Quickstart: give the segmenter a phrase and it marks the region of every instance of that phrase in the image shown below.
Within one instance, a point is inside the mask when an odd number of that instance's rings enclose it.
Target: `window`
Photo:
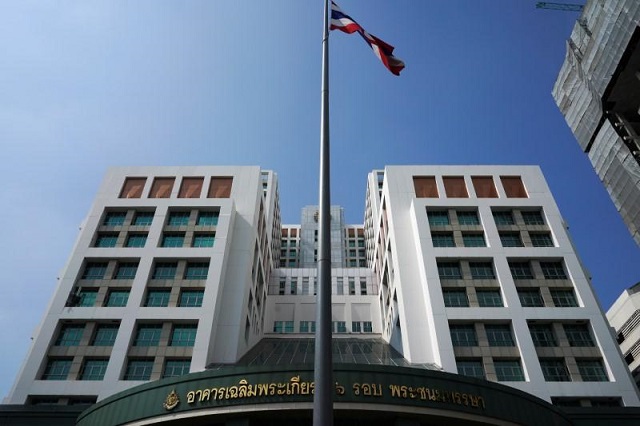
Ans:
[[[539,262],[545,279],[567,279],[567,277],[561,262],[559,261],[553,262]]]
[[[148,324],[146,325],[139,325],[137,329],[136,334],[134,341],[133,346],[143,347],[158,346],[160,341],[160,337],[162,329],[162,324]]]
[[[117,266],[116,272],[113,279],[134,279],[138,268],[138,263],[130,262],[120,262]]]
[[[164,234],[163,236],[162,243],[162,247],[182,247],[184,243],[184,240],[185,234],[183,233],[179,234]]]
[[[315,333],[316,329],[316,326],[315,321],[300,321],[300,333]]]
[[[191,280],[202,280],[207,279],[209,264],[208,262],[189,262],[186,266],[184,277],[184,279]]]
[[[165,363],[164,370],[161,378],[166,378],[180,376],[188,374],[190,369],[190,359],[168,359]]]
[[[152,223],[154,215],[154,212],[136,212],[132,225],[137,226],[150,226]]]
[[[274,333],[293,333],[294,331],[294,322],[292,321],[274,321],[274,330],[273,328]]]
[[[93,346],[113,346],[116,338],[119,326],[110,324],[102,324],[97,326],[92,343]]]
[[[111,290],[108,294],[105,304],[106,307],[124,307],[127,305],[128,299],[130,292],[129,290]]]
[[[210,212],[202,211],[199,212],[196,224],[198,226],[217,226],[219,216],[218,212]]]
[[[54,344],[57,346],[78,346],[81,340],[84,330],[84,325],[63,325],[60,330],[58,337]]]
[[[486,247],[486,244],[483,233],[462,233],[463,241],[465,247]]]
[[[181,186],[179,191],[178,198],[199,198],[200,196],[203,184],[203,177],[184,177],[182,180]]]
[[[602,361],[598,359],[590,360],[580,359],[576,359],[576,363],[582,380],[586,382],[595,381],[601,382],[608,381],[608,377],[604,368]]]
[[[124,376],[124,380],[150,380],[153,367],[154,359],[152,358],[150,359],[129,359]]]
[[[491,262],[469,262],[470,272],[471,270],[471,275],[473,279],[495,279],[495,275],[492,264]]]
[[[447,211],[427,211],[428,221],[431,226],[443,226],[450,225],[449,215]]]
[[[517,291],[520,302],[522,307],[544,307],[544,302],[542,297],[538,288],[518,288]]]
[[[352,333],[361,333],[362,331],[362,327],[360,322],[356,321],[352,321]]]
[[[171,194],[173,187],[175,179],[174,177],[170,177],[166,178],[155,178],[153,183],[149,194],[149,198],[169,198]]]
[[[177,267],[177,263],[173,262],[157,262],[152,275],[152,279],[174,279],[176,273]]]
[[[417,198],[439,198],[436,181],[434,176],[414,176],[413,178],[415,193]]]
[[[290,294],[294,294],[293,295],[297,294],[297,278],[292,277],[291,279],[290,286]]]
[[[523,219],[524,223],[527,225],[544,225],[544,219],[542,215],[541,211],[523,211],[521,212]]]
[[[563,327],[568,341],[571,347],[591,347],[595,346],[593,339],[589,330],[589,326],[585,324],[564,324]]]
[[[499,236],[503,247],[523,247],[523,244],[519,232],[499,232]]]
[[[106,272],[107,266],[107,262],[88,262],[85,267],[82,277],[82,279],[103,279]]]
[[[108,359],[86,359],[83,365],[81,370],[79,380],[103,380],[107,367],[108,363]]]
[[[367,295],[367,284],[366,279],[361,278],[360,281],[360,294],[363,295]]]
[[[571,381],[571,379],[566,366],[564,360],[560,358],[548,358],[546,359],[540,359],[540,363],[543,373],[543,375],[546,381],[554,381],[558,382]]]
[[[215,234],[211,233],[209,234],[195,234],[193,239],[192,246],[195,247],[213,247],[215,238]]]
[[[108,212],[105,216],[103,223],[104,226],[120,226],[124,225],[125,220],[126,216],[126,212]]]
[[[431,233],[434,248],[435,247],[455,247],[454,237],[452,233]]]
[[[473,211],[457,211],[458,224],[463,225],[480,225],[480,223],[477,212]]]
[[[521,365],[520,360],[494,360],[494,367],[496,372],[497,380],[500,381],[525,381],[523,370]]]
[[[173,329],[169,346],[193,347],[195,342],[196,335],[197,329],[197,325],[193,324],[188,324],[184,325],[175,325]]]
[[[475,328],[474,324],[450,324],[450,331],[453,347],[470,346],[477,346],[478,344]]]
[[[494,218],[495,223],[499,226],[502,225],[513,225],[515,224],[512,213],[511,211],[493,211],[492,214]]]
[[[512,276],[514,280],[521,279],[533,279],[534,277],[531,270],[529,262],[523,261],[524,262],[514,261],[509,261],[509,268]]]
[[[439,277],[441,279],[461,279],[462,277],[460,266],[458,262],[437,262]]]
[[[466,293],[466,289],[461,288],[461,289],[454,288],[452,289],[443,289],[443,293],[444,303],[445,307],[469,307],[468,298]]]
[[[168,306],[169,302],[170,294],[171,293],[170,289],[157,289],[155,290],[149,290],[146,297],[144,305],[146,307],[164,307]]]
[[[511,347],[515,345],[511,331],[510,325],[506,324],[486,324],[485,329],[488,341],[490,346],[497,347]]]
[[[354,295],[356,294],[355,285],[355,279],[353,278],[349,278],[348,281],[349,289],[349,293],[350,295]]]
[[[484,368],[481,360],[477,359],[470,359],[466,360],[456,360],[458,374],[470,377],[473,377],[483,379],[485,378]]]
[[[471,178],[474,189],[476,193],[476,198],[497,198],[498,196],[493,180],[492,176],[472,176]]]
[[[78,300],[77,304],[74,306],[83,307],[90,307],[94,306],[97,298],[98,291],[94,288],[95,289],[84,289],[80,290],[77,296]]]
[[[574,293],[572,289],[550,289],[551,296],[555,307],[579,307]]]
[[[190,217],[190,212],[170,212],[167,223],[168,226],[188,226]]]
[[[529,324],[529,328],[532,339],[534,346],[539,347],[553,347],[557,346],[554,332],[551,324]]]
[[[529,233],[530,237],[533,247],[553,247],[554,245],[551,235],[548,233]]]
[[[111,247],[115,247],[117,242],[118,237],[118,233],[99,233],[96,238],[95,242],[94,247],[107,248]]]
[[[178,306],[183,307],[201,307],[202,305],[204,290],[181,290],[180,297]]]
[[[502,307],[503,305],[500,292],[499,290],[485,289],[477,289],[476,292],[478,303],[480,307]]]
[[[445,189],[446,196],[449,198],[468,198],[468,195],[465,183],[463,177],[442,177]]]
[[[119,198],[140,198],[147,178],[126,178],[119,196]]]
[[[500,178],[507,197],[510,198],[527,198],[528,196],[520,176],[501,176]]]
[[[212,177],[210,181],[210,185],[208,193],[208,198],[229,198],[231,193],[233,178],[231,177]]]
[[[553,397],[552,396],[551,401],[554,406],[563,407],[580,407],[581,403],[579,398],[569,398],[557,397]]]
[[[49,359],[45,368],[42,378],[42,380],[66,380],[72,363],[72,359],[68,359]]]
[[[133,247],[137,248],[144,247],[146,243],[147,235],[148,234],[139,234],[131,233],[128,237],[126,244],[126,247]]]
[[[333,321],[332,324],[332,331],[335,333],[346,333],[347,331],[346,326],[346,322],[344,321]]]

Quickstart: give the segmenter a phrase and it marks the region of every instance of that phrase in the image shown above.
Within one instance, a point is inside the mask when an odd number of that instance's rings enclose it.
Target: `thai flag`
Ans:
[[[332,1],[331,6],[331,21],[330,30],[337,29],[351,35],[354,31],[359,33],[372,49],[374,53],[391,72],[395,75],[399,75],[401,71],[405,66],[403,61],[393,56],[394,47],[365,31],[358,23],[340,9],[336,3]]]

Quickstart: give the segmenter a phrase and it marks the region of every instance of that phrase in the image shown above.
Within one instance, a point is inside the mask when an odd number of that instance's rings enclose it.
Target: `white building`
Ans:
[[[332,317],[335,339],[386,342],[409,363],[500,382],[560,405],[640,405],[638,395],[566,231],[562,219],[538,166],[390,166],[369,174],[363,225],[346,225],[341,207],[332,207]],[[317,224],[315,207],[304,207],[300,225],[281,225],[276,174],[256,167],[131,167],[111,169],[106,176],[8,400],[12,404],[72,403],[96,401],[144,382],[238,362],[261,342],[312,338],[315,327],[315,257]]]
[[[640,283],[637,284],[626,290],[621,294],[607,312],[606,316],[610,324],[615,329],[617,342],[619,343],[622,354],[637,385],[640,387],[640,287]]]

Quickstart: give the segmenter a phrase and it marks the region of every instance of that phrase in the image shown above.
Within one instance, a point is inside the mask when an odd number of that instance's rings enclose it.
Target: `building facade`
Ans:
[[[640,286],[640,282],[623,292],[606,313],[607,318],[610,324],[615,330],[617,342],[619,343],[622,354],[636,384],[640,389]]]
[[[457,389],[488,389],[483,401],[496,392],[530,403],[588,407],[640,405],[639,397],[568,235],[561,216],[538,166],[390,166],[368,174],[363,225],[346,225],[342,207],[331,208],[332,276],[332,318],[335,364],[379,365],[342,373],[341,380],[357,380],[339,395],[350,410],[359,405],[360,383],[369,376],[383,381],[406,375],[407,382],[442,381],[442,395],[454,395]],[[255,167],[124,167],[108,171],[7,402],[11,404],[68,405],[99,402],[97,411],[143,390],[160,393],[168,386],[176,388],[183,405],[164,404],[192,418],[187,382],[238,380],[241,385],[281,370],[281,381],[295,364],[302,373],[290,377],[292,389],[312,371],[316,289],[317,207],[304,207],[300,225],[281,225],[277,174]],[[461,407],[453,396],[433,397],[455,416],[478,416],[478,406]],[[309,401],[285,399],[272,407],[309,410]],[[442,408],[412,406],[403,413],[442,413]],[[402,398],[402,385],[387,383],[389,398]],[[499,398],[493,396],[496,412],[517,423],[517,413],[501,413]],[[420,400],[417,392],[404,397],[409,404]],[[366,410],[381,409],[370,400]],[[555,411],[544,407],[541,418]],[[210,405],[206,415],[217,415]]]
[[[618,0],[614,1],[588,0],[567,42],[567,53],[553,90],[553,96],[580,146],[588,156],[596,172],[605,186],[635,241],[640,245],[640,73],[640,4],[635,0]]]

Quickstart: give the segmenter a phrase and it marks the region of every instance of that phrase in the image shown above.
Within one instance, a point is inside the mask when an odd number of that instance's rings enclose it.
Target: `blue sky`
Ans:
[[[0,263],[4,278],[0,288],[0,342],[0,398],[7,394],[45,310],[106,168],[123,165],[258,165],[279,173],[283,221],[298,224],[301,206],[317,203],[318,174],[322,1],[279,0],[139,1],[24,0],[3,3],[0,15],[0,141],[4,185],[0,185]],[[535,9],[534,0],[341,0],[338,4],[370,32],[396,47],[396,55],[408,65],[399,78],[389,74],[358,35],[331,33],[331,77],[332,203],[343,205],[349,223],[362,223],[366,173],[387,164],[539,164],[545,174],[605,310],[623,289],[639,281],[640,253],[584,154],[579,148],[550,94],[565,53],[565,44],[578,14]]]

